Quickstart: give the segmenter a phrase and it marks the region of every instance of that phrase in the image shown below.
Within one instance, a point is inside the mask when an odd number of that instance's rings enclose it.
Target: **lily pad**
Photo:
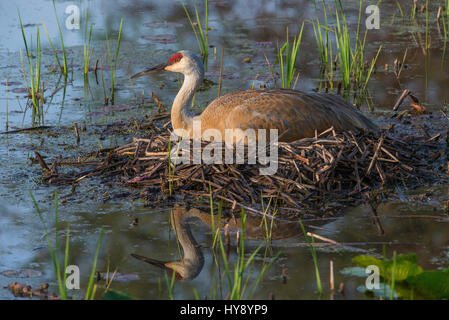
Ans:
[[[411,288],[413,288],[426,298],[435,299],[449,299],[449,272],[443,271],[432,270],[430,271],[425,271],[415,276],[408,278],[406,281]]]
[[[392,260],[382,260],[371,256],[361,255],[354,258],[351,260],[356,264],[365,267],[372,265],[379,267],[380,275],[384,278],[391,280],[394,267],[395,273],[395,281],[401,281],[405,280],[408,276],[414,276],[420,274],[423,270],[417,263],[417,256],[414,254],[402,254],[397,256],[396,260],[396,264],[395,268]]]

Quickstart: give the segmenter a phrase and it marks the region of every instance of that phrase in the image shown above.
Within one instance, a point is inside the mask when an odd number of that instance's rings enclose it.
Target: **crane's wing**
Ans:
[[[316,131],[321,132],[331,127],[338,131],[344,131],[348,130],[357,131],[361,129],[372,130],[377,130],[376,125],[355,108],[338,95],[319,93],[313,93],[309,94],[294,90],[282,89],[265,89],[261,90],[248,90],[233,92],[214,100],[201,115],[202,120],[209,124],[214,123],[220,131],[227,128],[254,129],[278,129],[281,136],[284,132],[281,141],[291,141],[307,137],[313,137]]]

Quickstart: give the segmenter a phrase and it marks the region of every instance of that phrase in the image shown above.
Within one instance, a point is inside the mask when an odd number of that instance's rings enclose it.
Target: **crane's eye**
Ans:
[[[173,55],[169,60],[168,64],[171,65],[176,63],[180,61],[183,57],[184,56],[180,53],[177,53]]]

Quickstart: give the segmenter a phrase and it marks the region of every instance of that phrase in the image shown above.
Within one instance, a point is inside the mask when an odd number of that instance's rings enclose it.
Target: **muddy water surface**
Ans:
[[[99,130],[100,126],[125,119],[140,118],[157,110],[149,91],[153,92],[169,107],[179,85],[177,75],[162,74],[130,81],[129,75],[166,60],[172,53],[182,49],[199,50],[180,1],[80,1],[81,29],[69,30],[65,27],[65,9],[71,1],[56,1],[56,9],[62,26],[69,70],[67,83],[54,71],[55,59],[42,26],[43,20],[55,46],[60,50],[59,35],[51,1],[20,1],[0,3],[0,26],[3,31],[0,44],[0,131],[12,130],[31,126],[31,110],[27,109],[26,86],[21,70],[20,49],[24,48],[17,12],[19,8],[30,48],[35,48],[37,26],[40,30],[42,45],[42,78],[46,87],[45,124],[54,127],[47,131],[2,135],[0,146],[0,271],[30,269],[37,272],[25,273],[25,278],[0,274],[0,299],[14,299],[6,287],[12,280],[36,286],[48,282],[52,291],[57,291],[56,281],[42,226],[31,201],[29,190],[36,197],[50,230],[54,231],[52,192],[57,190],[59,195],[60,230],[64,230],[70,222],[71,248],[70,263],[80,266],[82,289],[88,278],[100,229],[104,227],[105,232],[97,269],[105,272],[108,267],[121,273],[111,287],[142,299],[168,298],[168,294],[163,271],[129,256],[134,253],[165,261],[179,259],[179,249],[170,222],[170,209],[150,209],[138,200],[108,199],[106,187],[97,180],[83,182],[73,196],[69,187],[51,187],[40,184],[41,168],[29,159],[37,151],[51,160],[59,154],[76,156],[79,152],[118,145],[130,139]],[[414,188],[396,187],[397,196],[381,204],[378,211],[384,234],[380,234],[369,207],[345,208],[339,217],[322,220],[305,220],[313,232],[339,242],[343,245],[318,247],[318,262],[324,289],[323,299],[329,297],[329,263],[333,261],[336,284],[344,283],[344,295],[335,294],[335,298],[358,299],[371,298],[356,290],[365,280],[340,273],[341,269],[352,266],[351,258],[361,253],[380,254],[385,246],[387,254],[416,252],[424,269],[449,267],[449,245],[448,220],[443,206],[449,197],[448,186],[421,186]],[[294,35],[303,21],[315,17],[312,1],[237,1],[210,1],[209,43],[211,47],[206,77],[216,83],[196,97],[195,108],[200,109],[217,96],[221,49],[225,48],[222,92],[262,85],[273,86],[264,55],[274,64],[276,44],[285,40],[285,27]],[[431,45],[427,55],[422,52],[426,34],[424,14],[419,14],[416,22],[408,19],[411,1],[401,1],[406,18],[402,18],[396,3],[381,4],[381,29],[368,31],[367,58],[371,59],[382,44],[376,70],[369,85],[369,98],[361,108],[375,118],[388,115],[402,89],[409,89],[433,113],[446,106],[449,90],[448,63],[442,31],[436,23],[437,5],[432,3],[429,26]],[[271,294],[280,299],[318,299],[312,258],[300,231],[286,239],[275,240],[258,253],[251,276],[254,281],[264,264],[280,251],[280,257],[269,270],[251,297],[265,299]],[[205,261],[199,276],[175,284],[174,297],[178,299],[194,298],[196,289],[200,298],[210,297],[225,298],[227,291],[220,288],[220,277],[211,247],[213,238],[209,227],[198,219],[191,222],[192,235],[201,246]],[[320,72],[318,54],[311,24],[306,23],[297,66],[300,73],[297,89],[310,91],[320,86]],[[111,84],[110,64],[106,54],[106,32],[111,40],[111,51],[114,51],[121,17],[124,23],[117,67],[115,105],[104,106],[105,94],[109,95]],[[97,78],[92,70],[86,83],[82,73],[84,9],[89,11],[88,24],[93,23],[91,68],[98,59]],[[353,31],[358,17],[358,4],[353,1],[342,1]],[[403,58],[407,47],[405,66],[399,80],[392,74],[394,60]],[[75,122],[87,127],[78,146],[70,126]],[[248,257],[262,242],[251,237],[245,244]],[[230,261],[236,261],[234,237],[231,244]],[[70,293],[79,297],[84,294],[82,290]],[[60,231],[59,240],[65,239],[65,232]]]

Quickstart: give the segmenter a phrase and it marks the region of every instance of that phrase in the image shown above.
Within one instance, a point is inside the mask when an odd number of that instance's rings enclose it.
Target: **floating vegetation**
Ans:
[[[442,270],[425,270],[417,264],[418,258],[415,254],[401,254],[397,255],[395,251],[391,260],[386,258],[380,259],[370,256],[363,255],[354,257],[352,261],[357,265],[365,268],[374,266],[378,268],[380,277],[384,283],[379,283],[378,288],[371,288],[369,289],[363,286],[358,289],[364,292],[370,292],[379,297],[383,297],[392,299],[396,297],[402,299],[449,299],[449,268]],[[342,271],[351,274],[354,272],[349,268]]]

